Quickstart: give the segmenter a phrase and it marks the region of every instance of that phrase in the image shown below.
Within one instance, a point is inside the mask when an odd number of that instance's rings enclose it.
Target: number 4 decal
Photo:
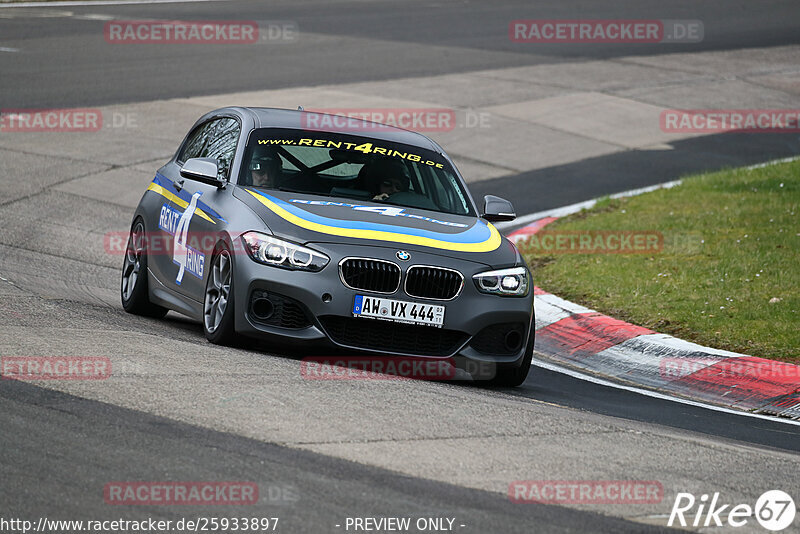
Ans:
[[[404,208],[395,207],[387,206],[358,206],[353,208],[354,211],[364,211],[368,212],[377,213],[387,216],[399,216],[403,214]]]
[[[180,285],[187,265],[188,251],[187,240],[190,223],[195,211],[199,197],[203,194],[197,191],[192,197],[186,209],[181,216],[176,229],[173,250],[173,262],[179,264],[179,269],[176,280],[176,284]]]
[[[372,143],[365,143],[358,146],[354,147],[354,150],[360,151],[366,154],[370,154],[372,147]]]

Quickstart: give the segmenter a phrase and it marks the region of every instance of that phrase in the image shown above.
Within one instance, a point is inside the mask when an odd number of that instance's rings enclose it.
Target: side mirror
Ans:
[[[484,207],[482,217],[490,222],[513,221],[516,217],[515,211],[511,202],[499,197],[492,195],[486,195],[484,198]]]
[[[180,171],[181,176],[185,178],[201,182],[222,189],[225,185],[225,181],[219,178],[218,160],[211,158],[191,158],[186,161]]]

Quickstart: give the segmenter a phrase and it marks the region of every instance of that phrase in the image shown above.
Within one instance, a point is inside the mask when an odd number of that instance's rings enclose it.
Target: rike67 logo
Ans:
[[[796,514],[796,506],[791,496],[780,490],[770,490],[762,494],[757,500],[754,507],[748,504],[733,505],[720,503],[720,494],[715,491],[709,502],[709,494],[702,494],[698,500],[693,494],[681,492],[677,494],[667,525],[685,527],[689,526],[698,527],[721,526],[741,527],[746,525],[754,517],[763,528],[775,532],[782,531],[793,524]]]

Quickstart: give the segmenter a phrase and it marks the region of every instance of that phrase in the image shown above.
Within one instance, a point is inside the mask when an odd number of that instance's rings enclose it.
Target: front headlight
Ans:
[[[329,263],[329,257],[322,253],[269,235],[251,231],[242,235],[246,250],[252,259],[263,264],[290,269],[311,271],[315,272],[319,271]]]
[[[490,294],[505,296],[523,297],[528,295],[530,284],[528,270],[524,267],[516,267],[512,268],[484,272],[474,275],[473,279],[479,291]]]

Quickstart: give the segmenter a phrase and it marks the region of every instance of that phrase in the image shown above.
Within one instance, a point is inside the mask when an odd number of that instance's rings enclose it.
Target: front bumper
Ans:
[[[492,269],[488,265],[455,259],[442,255],[411,250],[411,261],[400,261],[394,256],[398,249],[391,247],[368,247],[333,244],[312,244],[313,248],[328,254],[331,262],[320,272],[293,271],[260,264],[243,255],[238,255],[234,260],[235,322],[237,332],[248,337],[269,339],[316,353],[320,351],[441,358],[452,358],[460,368],[476,364],[507,368],[519,367],[532,346],[533,290],[525,297],[502,297],[479,292],[472,281],[473,274]],[[354,296],[376,294],[346,287],[340,279],[338,265],[344,257],[366,257],[395,262],[405,272],[411,265],[435,265],[457,270],[463,274],[465,281],[460,294],[452,300],[446,301],[415,298],[405,294],[402,282],[397,292],[378,296],[416,303],[444,305],[446,309],[443,328],[409,325],[352,316]],[[261,308],[254,309],[253,299],[271,298],[272,304],[257,303]],[[262,320],[267,311],[271,312],[270,319]]]

